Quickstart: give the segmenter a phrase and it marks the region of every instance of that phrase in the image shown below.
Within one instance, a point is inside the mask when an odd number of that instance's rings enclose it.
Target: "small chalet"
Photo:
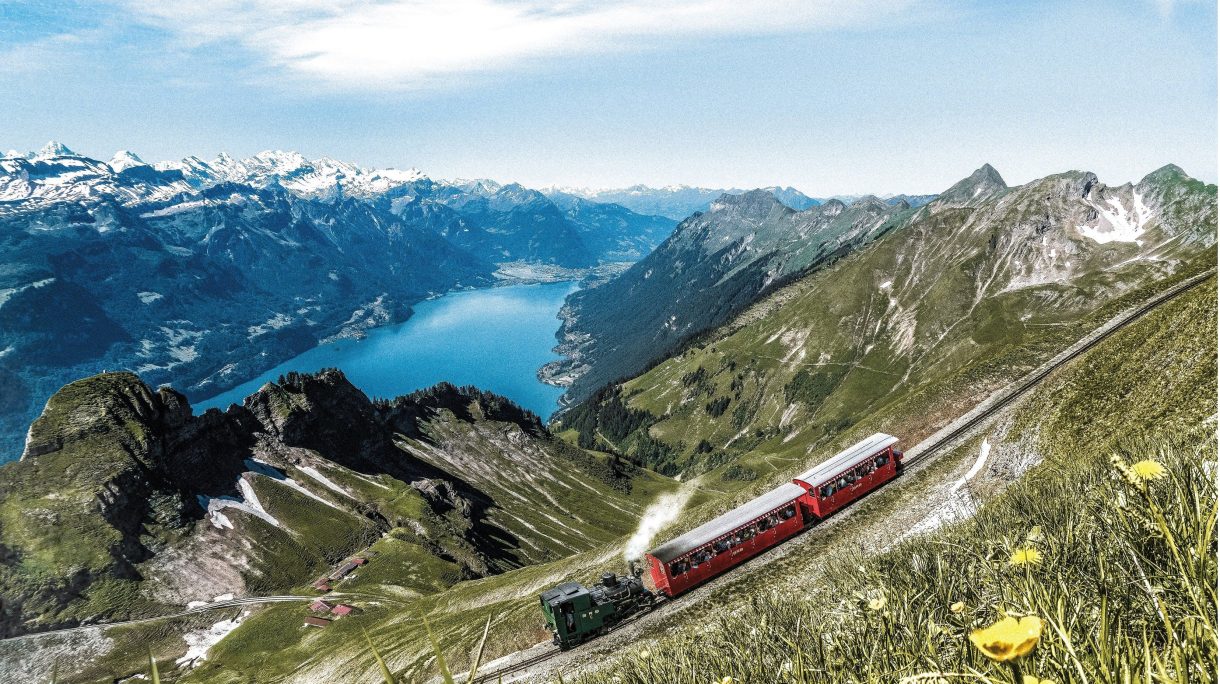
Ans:
[[[319,599],[310,604],[309,609],[314,612],[330,612],[334,607],[324,601]]]
[[[351,614],[357,610],[353,606],[345,604],[338,604],[333,607],[330,612],[337,616],[346,616]]]
[[[321,628],[327,627],[331,623],[330,619],[312,616],[304,617],[304,625]]]

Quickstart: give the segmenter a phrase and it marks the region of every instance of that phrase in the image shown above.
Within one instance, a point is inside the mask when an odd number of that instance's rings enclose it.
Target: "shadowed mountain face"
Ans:
[[[1091,172],[1067,172],[1011,188],[987,165],[921,208],[901,214],[886,234],[844,258],[776,291],[674,356],[621,385],[611,385],[561,418],[565,428],[577,428],[586,443],[610,438],[614,448],[668,472],[710,467],[709,452],[721,463],[749,453],[803,458],[866,414],[883,421],[885,411],[921,415],[922,423],[875,426],[913,439],[929,432],[931,426],[1049,358],[1120,311],[1177,281],[1215,266],[1216,190],[1169,166],[1152,173],[1134,185],[1106,186]],[[618,310],[588,308],[596,289],[573,298],[571,332]],[[792,219],[782,212],[749,213],[759,231]],[[592,341],[582,359],[594,367],[607,355]],[[670,263],[672,273],[693,262],[689,256]]]
[[[153,385],[172,383],[196,400],[217,394],[325,340],[362,334],[365,328],[405,320],[415,302],[453,289],[493,285],[497,262],[514,261],[578,268],[640,257],[666,236],[674,223],[665,218],[641,216],[621,207],[577,201],[561,207],[539,193],[516,185],[433,181],[417,171],[370,170],[328,159],[309,161],[295,153],[266,152],[241,161],[222,155],[209,163],[195,158],[149,166],[132,153],[120,153],[108,163],[86,158],[54,143],[36,155],[0,157],[0,375],[10,381],[0,405],[0,462],[18,455],[25,428],[51,393],[73,379],[115,367],[134,370]]]
[[[765,292],[807,270],[837,259],[882,235],[912,210],[904,203],[891,205],[870,196],[847,206],[836,199],[802,212],[788,208],[767,190],[757,190],[738,195],[723,195],[704,214],[697,214],[682,222],[669,239],[643,260],[609,283],[573,294],[565,307],[560,349],[568,358],[543,371],[550,381],[569,387],[567,399],[579,401],[606,382],[640,371],[650,362],[663,356],[692,335],[721,324]]]
[[[333,564],[390,533],[400,548],[412,549],[421,567],[408,589],[423,591],[584,550],[634,528],[631,472],[614,469],[551,437],[536,417],[503,398],[474,389],[443,385],[375,405],[335,370],[312,375],[290,375],[248,397],[243,406],[194,416],[184,396],[168,388],[153,391],[131,373],[109,373],[74,382],[56,393],[30,431],[23,459],[0,466],[0,580],[5,588],[0,633],[6,636],[58,626],[168,612],[189,602],[227,593],[280,593],[311,580]],[[596,519],[582,513],[589,496],[620,506]],[[541,477],[550,485],[527,491],[516,484]]]

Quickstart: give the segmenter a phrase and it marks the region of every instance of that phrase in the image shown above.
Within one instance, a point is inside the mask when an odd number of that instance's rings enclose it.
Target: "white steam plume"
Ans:
[[[675,492],[664,494],[646,508],[637,529],[627,543],[624,552],[625,561],[639,560],[648,549],[653,539],[660,530],[678,517],[694,492],[695,487],[687,485]]]

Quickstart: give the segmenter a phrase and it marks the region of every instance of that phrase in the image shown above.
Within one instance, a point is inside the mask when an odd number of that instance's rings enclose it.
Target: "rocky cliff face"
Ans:
[[[159,613],[223,593],[278,593],[307,582],[332,564],[388,533],[416,545],[458,572],[447,580],[485,575],[585,548],[604,534],[574,522],[566,533],[538,525],[539,508],[562,513],[574,497],[550,491],[524,495],[485,474],[512,470],[550,473],[549,478],[576,478],[614,500],[630,479],[597,467],[588,457],[551,438],[535,417],[496,395],[446,386],[374,405],[336,370],[312,375],[289,375],[249,396],[242,406],[194,416],[184,395],[167,388],[153,391],[132,373],[109,373],[74,382],[55,394],[31,429],[22,459],[0,467],[0,580],[5,588],[0,630],[4,636],[65,625]]]

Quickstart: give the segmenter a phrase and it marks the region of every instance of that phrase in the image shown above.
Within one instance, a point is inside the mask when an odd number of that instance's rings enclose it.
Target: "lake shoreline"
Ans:
[[[410,307],[410,315],[402,320],[363,329],[361,335],[340,338],[315,346],[251,378],[204,399],[190,399],[199,413],[211,408],[225,410],[231,404],[239,404],[262,385],[290,371],[314,372],[324,367],[338,367],[368,396],[390,398],[445,381],[459,385],[472,384],[500,394],[545,417],[560,409],[561,390],[539,380],[537,370],[555,359],[554,334],[559,325],[558,313],[569,294],[579,289],[581,283],[564,280],[526,283],[503,282],[489,287],[457,289],[420,301]]]

